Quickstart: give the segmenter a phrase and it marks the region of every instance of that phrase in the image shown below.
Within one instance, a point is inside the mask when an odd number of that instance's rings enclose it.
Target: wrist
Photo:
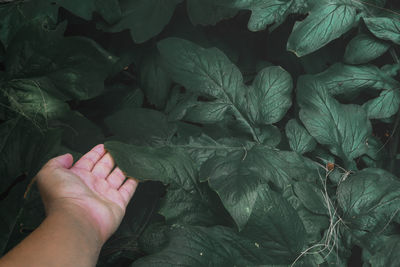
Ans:
[[[46,220],[64,221],[65,227],[69,227],[71,230],[76,232],[82,236],[90,246],[98,248],[100,250],[106,240],[102,239],[100,231],[94,227],[89,216],[82,208],[77,205],[71,204],[67,205],[60,205],[52,207],[48,213]]]

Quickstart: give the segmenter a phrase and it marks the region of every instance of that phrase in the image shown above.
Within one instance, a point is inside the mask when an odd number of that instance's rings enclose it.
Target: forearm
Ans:
[[[27,266],[38,267],[55,266],[66,267],[95,266],[98,258],[102,243],[97,237],[98,235],[84,218],[85,214],[77,212],[65,211],[55,212],[47,217],[39,227],[0,260],[0,266]]]

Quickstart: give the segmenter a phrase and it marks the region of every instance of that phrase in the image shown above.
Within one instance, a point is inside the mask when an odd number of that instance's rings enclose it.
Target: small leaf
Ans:
[[[324,199],[323,191],[316,186],[310,183],[306,182],[299,182],[295,183],[293,188],[295,193],[300,200],[306,208],[310,211],[314,213],[325,215],[328,215],[328,209],[326,205],[327,200]]]
[[[368,34],[359,34],[350,41],[347,46],[344,57],[344,62],[351,64],[361,64],[366,63],[375,59],[379,57],[385,53],[390,47],[388,43],[375,38]]]
[[[312,136],[308,133],[306,129],[298,123],[295,119],[291,119],[286,125],[285,129],[286,135],[289,141],[290,148],[294,151],[298,153],[303,154],[311,151],[315,149],[316,143]]]
[[[378,38],[380,39],[387,40],[391,41],[397,44],[400,44],[400,21],[397,19],[386,17],[374,17],[372,18],[364,18],[365,23],[370,31]]]
[[[399,109],[400,103],[400,87],[387,90],[383,90],[378,97],[371,100],[363,104],[363,108],[367,111],[369,119],[380,119],[389,118],[397,113]]]
[[[293,85],[290,74],[280,67],[267,67],[260,71],[255,78],[252,85],[248,90],[246,96],[246,105],[244,109],[248,115],[252,123],[259,125],[272,124],[280,121],[292,104],[291,99],[291,94]]]

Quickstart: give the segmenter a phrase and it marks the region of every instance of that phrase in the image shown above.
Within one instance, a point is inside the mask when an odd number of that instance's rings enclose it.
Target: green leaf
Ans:
[[[118,3],[118,0],[88,0],[84,1],[64,0],[54,0],[55,3],[66,9],[75,15],[83,18],[86,20],[91,20],[93,12],[98,12],[107,22],[111,24],[116,22],[120,19],[121,15],[121,10]]]
[[[363,108],[367,111],[369,119],[378,119],[389,118],[397,113],[399,109],[400,103],[400,87],[387,90],[383,90],[378,97],[371,100],[363,104]]]
[[[105,147],[113,157],[116,163],[127,176],[136,178],[141,181],[150,180],[155,181],[159,181],[166,185],[169,185],[167,193],[164,198],[160,212],[166,219],[170,223],[179,223],[197,225],[214,225],[220,223],[224,218],[215,201],[212,202],[212,195],[208,188],[198,182],[198,175],[194,163],[182,150],[177,147],[167,147],[155,148],[140,146],[129,145],[118,142],[106,142]]]
[[[291,96],[292,82],[289,74],[280,67],[267,67],[258,74],[252,86],[247,87],[243,82],[242,75],[236,66],[219,50],[215,48],[205,49],[185,40],[174,38],[169,38],[159,42],[158,47],[163,58],[173,79],[195,94],[201,94],[212,100],[199,105],[194,105],[199,113],[196,118],[199,122],[199,117],[203,117],[203,122],[215,122],[223,119],[226,112],[235,116],[241,128],[252,134],[254,140],[261,143],[260,138],[256,133],[255,125],[265,125],[277,122],[281,119],[291,105]],[[193,100],[189,99],[185,106],[190,107]],[[283,105],[277,105],[278,101]]]
[[[1,41],[6,49],[12,40],[14,36],[18,31],[22,27],[31,20],[40,17],[49,17],[52,21],[57,21],[58,15],[58,7],[51,4],[53,2],[50,0],[28,0],[24,1],[15,1],[5,4],[4,3],[0,5],[0,43]]]
[[[261,125],[272,124],[280,121],[291,106],[292,102],[291,99],[291,95],[293,84],[290,74],[280,67],[268,67],[261,70],[254,79],[252,86],[250,86],[246,94],[246,105],[243,109],[246,113],[252,123],[256,125]]]
[[[367,112],[370,119],[377,119],[388,118],[395,114],[399,106],[399,94],[400,84],[387,73],[386,68],[382,70],[373,65],[355,66],[345,65],[337,63],[325,71],[314,76],[317,80],[321,81],[328,90],[331,95],[339,95],[348,99],[352,100],[361,93],[371,91],[382,90],[379,96],[366,102],[363,106]]]
[[[52,94],[51,90],[47,90],[46,85],[37,81],[28,79],[15,79],[5,83],[1,86],[2,92],[9,102],[9,108],[18,114],[26,118],[36,124],[44,123],[46,126],[48,120],[61,117],[69,111],[69,105],[57,97],[57,95]]]
[[[369,259],[369,263],[373,266],[380,267],[393,266],[393,267],[397,265],[400,260],[398,252],[400,249],[400,239],[398,235],[393,235],[388,238],[382,242],[382,247]]]
[[[282,190],[286,187],[291,185],[293,179],[297,178],[314,180],[317,177],[313,165],[304,158],[293,152],[278,151],[260,146],[255,146],[249,150],[235,151],[230,153],[226,156],[214,156],[202,165],[199,178],[203,181],[207,180],[211,188],[217,192],[224,205],[235,221],[240,230],[245,227],[253,211],[255,203],[259,194],[259,185],[268,183],[273,184],[273,186]]]
[[[151,53],[143,59],[140,65],[140,82],[141,88],[145,94],[150,103],[155,105],[158,109],[163,109],[166,103],[167,99],[172,83],[172,81],[167,72],[161,67],[161,63],[160,56],[157,51],[152,53]]]
[[[104,91],[104,81],[111,69],[112,65],[116,62],[116,58],[107,52],[92,40],[81,37],[63,37],[65,24],[60,25],[54,30],[50,30],[51,25],[48,20],[36,20],[20,29],[14,38],[6,52],[5,66],[10,82],[17,80],[29,80],[25,83],[33,84],[37,84],[47,93],[51,95],[55,95],[61,100],[80,99],[87,99],[98,95]]]
[[[238,9],[245,9],[251,11],[251,15],[250,19],[248,23],[248,29],[251,31],[260,31],[264,30],[269,26],[275,28],[282,24],[290,13],[297,13],[306,5],[303,0],[298,1],[286,0],[272,0],[266,1],[248,0],[244,1],[240,0],[216,0],[216,4],[231,8]]]
[[[324,192],[319,188],[317,186],[307,182],[298,182],[294,184],[293,189],[295,193],[304,206],[311,212],[323,215],[328,215],[328,209],[326,205],[327,200],[325,200],[324,196]]]
[[[118,137],[119,140],[129,143],[139,145],[164,145],[168,143],[175,132],[175,128],[173,124],[168,124],[166,116],[162,113],[151,109],[131,108],[126,109],[121,109],[115,113],[109,116],[104,120],[110,132]],[[153,122],[150,125],[149,121]]]
[[[253,209],[246,226],[240,234],[242,236],[255,241],[255,244],[267,250],[267,254],[273,258],[272,264],[289,264],[293,262],[301,252],[306,242],[306,232],[303,224],[297,213],[287,200],[275,192],[271,190],[265,184],[258,187],[256,200],[254,204]]]
[[[366,63],[375,59],[379,57],[385,53],[391,47],[388,43],[375,38],[369,34],[362,34],[364,33],[358,35],[351,40],[346,47],[346,50],[344,56],[344,62],[350,64],[361,64]]]
[[[331,2],[327,3],[323,2],[311,10],[307,18],[300,22],[296,23],[290,36],[287,45],[287,49],[295,53],[299,57],[309,54],[319,49],[333,40],[338,38],[352,28],[356,20],[356,9],[351,6],[339,3]]]
[[[4,255],[7,244],[10,240],[11,235],[16,225],[17,220],[19,215],[22,208],[24,192],[25,192],[29,180],[19,183],[12,188],[5,198],[1,200],[0,205],[0,255]]]
[[[51,126],[59,128],[63,130],[62,139],[62,143],[67,147],[75,151],[82,153],[82,155],[98,144],[104,142],[105,138],[100,127],[86,117],[80,113],[76,111],[72,111],[65,114],[57,120],[51,121]]]
[[[168,23],[173,15],[176,5],[183,1],[181,0],[120,0],[119,2],[122,13],[122,17],[118,22],[111,26],[105,25],[101,25],[101,29],[111,32],[118,32],[129,29],[133,40],[137,43],[142,43],[159,34]]]
[[[260,248],[258,243],[242,238],[230,228],[218,226],[209,228],[188,226],[174,225],[168,233],[168,242],[162,250],[156,253],[140,259],[134,262],[132,266],[203,266],[231,266],[238,265],[242,266],[257,265],[264,263],[269,263],[271,259],[268,255],[268,250]]]
[[[196,0],[187,0],[187,11],[190,19],[193,25],[215,25],[222,20],[231,18],[235,16],[238,12],[238,10],[233,8],[225,7],[214,4],[212,1]]]
[[[112,24],[117,23],[120,18],[121,20],[122,13],[119,5],[119,1],[117,0],[95,0],[95,7],[96,7],[95,11],[99,13],[104,19],[107,23]],[[78,6],[82,6],[82,2],[79,2]],[[72,3],[68,0],[68,4]]]
[[[373,65],[353,66],[336,63],[325,71],[314,76],[317,79],[322,82],[331,95],[339,95],[350,99],[356,96],[360,93],[366,90],[374,90],[391,89],[399,87],[399,83],[380,69]]]
[[[343,212],[342,219],[346,222],[346,226],[356,229],[379,233],[382,232],[387,225],[399,211],[400,197],[400,183],[396,177],[384,170],[368,168],[351,175],[338,186],[338,202]]]
[[[400,44],[400,21],[398,21],[398,19],[386,17],[375,17],[371,18],[364,18],[364,21],[368,28],[377,38],[391,41],[397,44]]]
[[[36,128],[35,126],[21,118],[17,118],[1,124],[0,129],[0,172],[3,178],[0,183],[0,193],[3,193],[15,180],[19,175],[25,175],[29,178],[32,178],[53,154],[58,148],[60,141],[60,132],[57,130],[44,130]]]
[[[291,119],[286,125],[285,129],[286,135],[289,141],[290,148],[294,151],[300,154],[303,154],[311,151],[315,149],[316,143],[312,136],[307,132],[307,130],[294,119]]]
[[[365,142],[371,133],[371,125],[366,113],[360,106],[351,104],[347,105],[341,104],[329,95],[325,87],[319,82],[315,80],[310,76],[304,76],[299,79],[298,86],[298,95],[297,93],[298,102],[301,108],[299,116],[301,120],[310,134],[321,144],[326,145],[333,154],[340,157],[347,162],[366,153],[368,148]]]
[[[286,18],[288,14],[287,13],[292,4],[292,1],[280,0],[274,0],[270,1],[252,1],[252,4],[244,8],[251,10],[252,14],[248,23],[248,29],[255,32],[264,30],[272,24],[277,24],[273,26],[276,27],[282,23]]]

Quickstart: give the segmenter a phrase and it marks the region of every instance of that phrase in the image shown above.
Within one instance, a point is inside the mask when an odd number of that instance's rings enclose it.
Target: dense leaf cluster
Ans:
[[[77,157],[95,144],[105,142],[106,148],[126,174],[142,181],[120,228],[104,246],[98,266],[282,266],[397,266],[400,261],[400,179],[399,127],[400,85],[399,77],[400,7],[396,1],[373,0],[18,0],[0,4],[0,245],[1,253],[5,253],[36,227],[45,216],[37,189],[30,182],[40,167],[52,156],[68,152]]]

